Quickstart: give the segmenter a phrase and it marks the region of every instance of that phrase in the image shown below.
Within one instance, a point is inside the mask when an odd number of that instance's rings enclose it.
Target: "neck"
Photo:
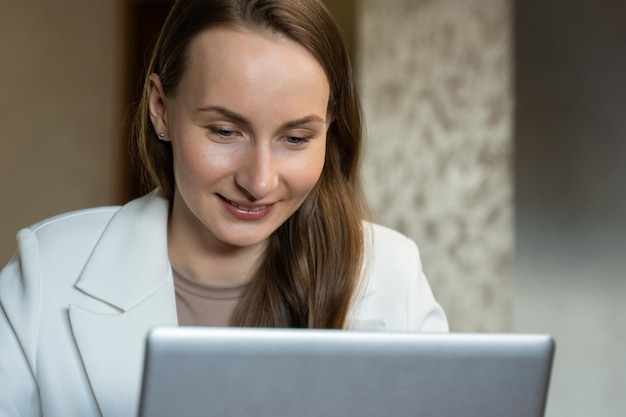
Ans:
[[[256,270],[259,262],[265,250],[265,243],[247,247],[239,247],[226,244],[217,240],[209,234],[204,225],[197,221],[192,224],[185,220],[191,218],[187,216],[176,216],[175,207],[171,210],[168,225],[168,255],[172,267],[187,278],[200,283],[215,286],[231,287],[240,285],[249,281]]]

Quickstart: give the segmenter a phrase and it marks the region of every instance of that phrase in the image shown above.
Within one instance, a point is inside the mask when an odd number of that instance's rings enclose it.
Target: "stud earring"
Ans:
[[[165,133],[158,133],[158,136],[159,140],[164,140],[165,137]]]

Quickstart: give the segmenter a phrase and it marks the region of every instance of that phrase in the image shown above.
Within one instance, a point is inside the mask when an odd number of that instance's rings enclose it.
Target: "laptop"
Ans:
[[[485,417],[542,417],[544,413],[554,350],[554,340],[548,335],[491,334],[471,334],[467,333],[431,334],[382,333],[330,330],[171,327],[153,329],[147,338],[139,417],[383,417],[452,417],[456,416]]]

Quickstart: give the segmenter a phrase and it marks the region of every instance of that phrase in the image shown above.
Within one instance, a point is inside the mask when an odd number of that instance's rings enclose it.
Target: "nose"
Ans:
[[[245,155],[239,168],[235,175],[235,180],[238,186],[246,192],[251,200],[256,201],[261,200],[270,194],[278,185],[278,168],[276,165],[276,159],[272,154],[271,146],[264,146],[264,144],[257,143],[246,150]]]

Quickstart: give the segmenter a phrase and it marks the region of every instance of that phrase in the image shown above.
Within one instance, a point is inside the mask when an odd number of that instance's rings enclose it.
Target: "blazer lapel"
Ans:
[[[113,217],[103,232],[76,285],[79,290],[99,302],[91,302],[89,307],[71,305],[69,311],[71,327],[93,391],[102,413],[106,417],[136,415],[136,409],[128,409],[128,403],[137,405],[141,380],[145,339],[147,332],[156,325],[177,325],[174,289],[167,251],[167,220],[169,205],[167,200],[159,196],[151,195],[124,205]]]

